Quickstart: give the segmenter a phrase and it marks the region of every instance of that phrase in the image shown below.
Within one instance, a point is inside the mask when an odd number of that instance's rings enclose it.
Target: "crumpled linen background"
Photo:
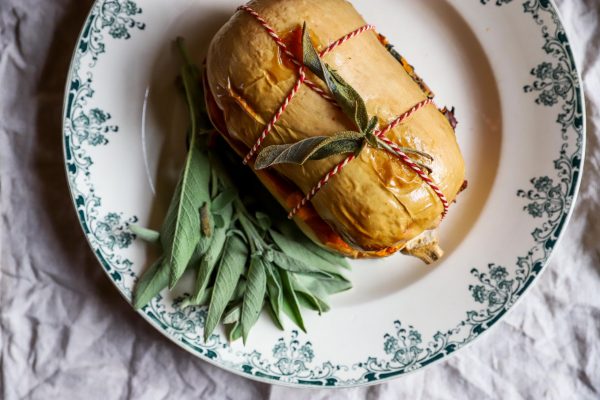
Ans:
[[[448,399],[465,398],[488,399],[600,399],[600,168],[600,3],[596,0],[563,0],[559,3],[586,86],[588,119],[587,159],[581,193],[572,221],[547,270],[525,300],[491,332],[449,360],[392,382],[367,388],[304,391],[258,383],[230,374],[191,356],[156,332],[124,302],[97,264],[83,237],[71,204],[64,175],[61,142],[61,113],[63,89],[71,52],[92,0],[0,0],[0,261],[0,399],[192,399],[382,399],[423,398]]]

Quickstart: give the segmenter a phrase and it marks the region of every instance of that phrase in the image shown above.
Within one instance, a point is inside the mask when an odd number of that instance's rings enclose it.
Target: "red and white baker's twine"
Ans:
[[[335,99],[306,77],[305,68],[270,25],[254,10],[246,4],[237,8],[253,16],[273,39],[277,45],[293,64],[298,67],[298,80],[270,121],[265,127],[257,140],[243,160],[244,164],[248,163],[260,147],[299,90],[303,83],[323,98],[337,106]],[[432,104],[433,100],[429,98],[420,102],[394,120],[383,129],[376,130],[374,134],[388,146],[394,154],[425,181],[439,198],[443,206],[442,218],[448,213],[449,203],[441,190],[425,172],[403,152],[399,146],[384,136],[389,132],[412,116],[416,112],[427,105]],[[301,209],[317,194],[320,189],[328,183],[331,178],[337,174],[349,163],[356,158],[356,154],[351,154],[329,171],[288,214],[288,218],[292,218]],[[318,54],[322,57],[347,41],[369,30],[375,30],[375,26],[367,24],[351,32],[330,44]]]

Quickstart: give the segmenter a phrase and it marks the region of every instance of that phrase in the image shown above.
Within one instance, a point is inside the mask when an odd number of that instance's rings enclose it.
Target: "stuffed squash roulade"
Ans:
[[[368,25],[349,2],[342,0],[256,0],[239,9],[214,37],[207,55],[205,80],[207,106],[211,120],[233,149],[248,162],[262,182],[284,207],[294,213],[293,218],[306,234],[319,244],[351,257],[375,257],[388,255],[400,250],[416,255],[428,262],[439,257],[440,251],[432,231],[438,226],[447,208],[463,187],[465,172],[464,162],[455,135],[451,115],[440,110],[428,98],[431,94],[409,65],[391,52],[384,38]],[[352,153],[353,159],[332,175],[331,171],[348,157],[347,153],[311,159],[301,164],[277,163],[265,169],[255,169],[256,158],[267,147],[300,142],[309,138],[328,136],[341,132],[357,131],[356,123],[336,100],[327,81],[313,69],[302,67],[306,62],[306,36],[318,53],[327,75],[347,84],[364,100],[366,112],[373,123],[370,132],[384,133],[379,140],[385,148],[367,144]],[[389,147],[404,149],[411,160],[404,160]],[[315,191],[326,176],[330,178]]]

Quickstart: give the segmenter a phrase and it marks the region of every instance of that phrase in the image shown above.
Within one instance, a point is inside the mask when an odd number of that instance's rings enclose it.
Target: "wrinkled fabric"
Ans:
[[[490,399],[600,399],[600,191],[600,3],[596,0],[563,0],[559,3],[586,86],[588,119],[587,157],[580,197],[571,222],[545,273],[526,297],[498,326],[471,346],[446,361],[397,380],[372,387],[335,390],[300,390],[266,385],[236,376],[195,358],[166,339],[132,311],[105,276],[86,243],[74,213],[66,184],[61,147],[61,112],[64,84],[72,50],[92,0],[0,0],[0,399],[23,399],[238,399],[452,399],[463,398]]]

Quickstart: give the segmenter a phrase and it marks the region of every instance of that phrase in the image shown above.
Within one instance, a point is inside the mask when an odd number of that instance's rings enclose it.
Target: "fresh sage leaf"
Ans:
[[[242,230],[242,236],[246,238],[250,246],[252,252],[261,251],[262,244],[263,240],[257,228],[254,224],[250,215],[246,215],[243,213],[239,213],[238,217]],[[243,205],[240,206],[243,207]]]
[[[242,334],[241,326],[240,326],[239,322],[236,322],[231,328],[229,331],[228,336],[229,342],[233,342],[241,338]]]
[[[205,255],[208,249],[212,244],[214,235],[209,236],[201,236],[197,244],[191,259],[191,262],[196,265],[199,260]],[[214,228],[210,228],[211,230]]]
[[[363,132],[365,136],[367,141],[372,147],[376,148],[378,147],[378,143],[380,140],[375,136],[374,132],[378,125],[378,121],[376,116],[375,118],[375,116],[370,119],[368,124],[366,130]]]
[[[279,164],[297,164],[302,165],[309,160],[320,160],[334,155],[358,152],[361,147],[364,139],[364,135],[358,132],[350,131],[337,133],[331,136],[319,136],[307,138],[291,144],[275,145],[267,146],[259,153],[255,162],[255,169],[260,170]]]
[[[163,257],[160,257],[145,271],[137,282],[134,289],[133,296],[133,305],[136,310],[140,309],[150,302],[151,299],[153,298],[168,286],[169,272],[168,265],[165,264]]]
[[[159,242],[160,233],[156,231],[136,225],[130,225],[129,230],[135,235],[142,240],[148,243],[154,244]]]
[[[320,284],[321,279],[316,279],[313,277],[304,276],[296,275],[293,282],[296,291],[305,293],[309,293],[324,300],[328,298],[329,294],[326,287]],[[336,280],[334,277],[332,280]]]
[[[317,255],[311,251],[307,251],[306,243],[296,241],[285,236],[273,230],[269,232],[275,244],[289,257],[305,265],[308,265],[313,272],[323,272],[324,274],[328,274],[338,272],[337,265],[341,265],[341,260],[335,260],[336,262],[340,262],[340,264],[333,264],[329,261]],[[307,238],[306,241],[311,240]]]
[[[297,275],[296,278],[305,287],[311,292],[323,298],[329,295],[339,293],[353,288],[351,282],[340,276],[329,278],[325,277],[317,279],[310,279],[311,277]]]
[[[202,297],[197,300],[193,303],[191,301],[192,297],[191,296],[184,299],[181,303],[180,308],[185,308],[189,306],[202,306],[207,304],[210,299],[212,292],[212,287],[210,287],[205,289],[202,295]]]
[[[242,304],[237,304],[224,314],[222,321],[223,324],[228,325],[234,324],[239,322],[240,320],[242,308]]]
[[[228,206],[233,203],[234,199],[236,198],[238,194],[236,190],[228,188],[217,195],[213,200],[211,206],[211,211],[214,213],[219,213],[225,209]]]
[[[283,291],[283,310],[290,318],[302,331],[306,332],[305,326],[300,309],[299,302],[290,279],[290,274],[284,270],[279,271],[281,279]]]
[[[206,203],[210,204],[210,195],[209,188],[210,174],[205,172],[210,170],[210,163],[208,157],[197,145],[197,136],[199,132],[198,118],[201,117],[202,104],[201,87],[198,83],[199,74],[198,70],[191,62],[187,53],[182,39],[178,37],[177,42],[183,61],[181,72],[190,118],[190,125],[189,150],[186,158],[181,176],[161,230],[161,243],[165,252],[165,259],[170,267],[169,287],[172,288],[180,278],[192,256],[197,243],[197,232],[200,228],[200,216],[198,210]]]
[[[209,227],[205,229],[210,230],[211,235],[207,236],[203,234],[199,235],[199,239],[193,254],[189,262],[193,267],[197,266],[201,263],[209,249],[209,248],[213,247],[213,242],[215,242],[215,234],[212,234],[217,230],[227,231],[224,227],[217,228],[215,224],[214,220],[211,216],[207,216],[208,220]],[[220,216],[224,223],[226,218],[229,223],[231,218],[231,210],[222,216]],[[216,246],[218,247],[223,245],[224,240],[220,235],[216,242]]]
[[[259,227],[260,227],[263,233],[265,232],[271,227],[272,223],[271,219],[267,214],[260,212],[256,212],[255,217]]]
[[[349,279],[342,274],[340,273],[333,272],[329,274],[331,275],[325,278],[328,280],[336,280],[341,282],[345,282],[346,284],[350,284],[351,282]]]
[[[323,80],[325,80],[324,64],[321,59],[318,53],[314,47],[311,40],[309,31],[306,23],[304,22],[302,32],[302,40],[303,60],[303,64],[311,70],[316,75]]]
[[[299,305],[304,309],[312,310],[318,312],[319,315],[323,315],[319,307],[315,303],[310,301],[303,293],[297,292],[296,294],[297,296]]]
[[[315,311],[320,315],[330,310],[329,305],[316,297],[312,295],[297,291],[296,293],[299,303],[303,308],[308,309]]]
[[[204,296],[204,292],[208,284],[214,268],[218,261],[224,247],[228,232],[227,229],[231,221],[233,211],[231,206],[229,206],[224,209],[220,215],[225,226],[216,229],[211,241],[210,245],[197,261],[199,262],[196,280],[195,292],[190,301],[193,304],[197,304]]]
[[[244,231],[239,229],[237,229],[233,228],[235,229],[230,229],[227,234],[228,237],[233,236],[238,236],[244,243],[248,243],[248,240],[246,235]]]
[[[350,265],[345,257],[339,255],[316,244],[300,231],[294,223],[288,220],[282,220],[276,227],[285,235],[279,235],[279,237],[283,236],[283,240],[288,239],[285,243],[290,243],[290,246],[294,246],[299,245],[304,247],[304,251],[308,251],[326,261],[334,267],[339,266],[347,269],[351,269]],[[286,252],[294,257],[298,257],[302,252],[302,247],[296,247],[296,251],[287,248]],[[279,243],[276,242],[281,249],[281,239]]]
[[[276,315],[271,306],[270,306],[266,308],[266,309],[273,322],[278,329],[283,330],[284,330],[284,328],[279,318],[281,318],[277,315]]]
[[[325,289],[328,294],[335,294],[349,290],[353,287],[351,282],[347,280],[341,279],[324,279],[319,281],[319,284]]]
[[[161,230],[161,243],[165,252],[165,259],[171,269],[169,284],[171,289],[181,276],[192,256],[198,241],[198,233],[200,229],[200,216],[198,211],[203,204],[210,201],[208,186],[208,176],[205,172],[210,166],[206,155],[193,145],[187,155],[184,169]]]
[[[314,274],[321,275],[327,277],[331,275],[329,273],[312,265],[306,263],[288,255],[286,253],[277,251],[272,251],[271,254],[274,264],[281,269],[292,273],[307,274]]]
[[[235,188],[236,186],[225,163],[226,163],[228,156],[232,155],[228,153],[223,153],[219,154],[214,151],[209,153],[210,164],[212,168],[220,183],[226,188]],[[228,166],[231,167],[231,165]]]
[[[160,261],[160,264],[155,263],[152,267],[147,270],[137,284],[134,290],[134,306],[137,310],[146,304],[163,289],[169,285],[170,269],[168,264],[162,255],[157,262]],[[197,251],[195,251],[192,257],[184,270],[195,264],[194,259],[198,260]],[[202,299],[198,299],[197,304],[200,300]]]
[[[175,41],[183,63],[181,70],[181,76],[183,83],[189,114],[192,121],[192,134],[215,131],[209,118],[204,99],[203,86],[200,80],[200,71],[196,65],[191,60],[186,49],[183,38],[179,37]]]
[[[210,190],[211,198],[215,198],[218,194],[219,193],[220,183],[217,172],[216,172],[214,168],[211,168],[210,173],[211,177],[210,178],[210,184],[211,188]],[[211,206],[211,210],[214,206],[214,201],[213,199],[213,203]]]
[[[218,266],[216,278],[210,302],[204,330],[204,338],[206,342],[216,327],[226,307],[234,293],[238,282],[244,270],[248,254],[248,250],[246,244],[236,235],[232,235],[227,238],[221,259]]]
[[[221,215],[219,214],[215,214],[214,213],[213,218],[215,225],[215,227],[219,229],[221,228],[225,228],[225,221]]]
[[[204,256],[207,250],[213,242],[213,237],[208,238],[204,238],[200,237],[198,241],[195,248],[191,258],[188,263],[188,268],[192,266],[196,267],[200,263]]]
[[[281,313],[283,309],[283,291],[282,286],[278,272],[271,264],[266,264],[267,278],[267,291],[269,300],[270,308],[272,312],[272,317],[275,323],[279,328],[283,330],[283,324],[281,320]]]
[[[318,257],[328,262],[329,264],[342,267],[346,269],[352,269],[347,259],[323,248],[320,246],[314,243],[308,238],[304,243],[308,251],[309,251]]]
[[[323,261],[319,260],[321,262],[318,264],[312,264],[314,265],[318,265],[318,268],[322,276],[330,278],[340,277],[344,278],[340,271],[341,267],[338,265],[332,264],[324,260]],[[313,254],[306,257],[312,259]]]
[[[345,114],[353,120],[362,133],[368,130],[369,119],[366,105],[360,94],[336,72],[326,65],[325,68],[325,81]]]
[[[292,284],[297,295],[299,299],[304,298],[312,307],[315,310],[320,314],[329,310],[330,308],[323,296],[326,293],[319,293],[311,291],[311,290],[303,285],[302,281],[298,279],[294,276],[292,276]]]
[[[267,274],[262,260],[257,257],[252,257],[247,276],[247,283],[244,295],[241,319],[242,335],[245,344],[251,328],[257,321],[263,307],[264,299],[266,294]]]
[[[220,229],[221,228],[228,228],[231,223],[231,221],[233,214],[233,208],[231,204],[229,204],[222,209],[218,212],[212,215],[214,223],[216,228]]]
[[[243,273],[242,276],[238,282],[236,288],[232,297],[232,300],[235,301],[242,300],[244,296],[245,290],[246,292],[247,281],[244,277]]]
[[[303,59],[303,63],[316,75],[324,81],[345,114],[356,123],[361,132],[365,132],[368,126],[369,119],[365,103],[361,96],[340,76],[325,64],[314,47],[309,34],[306,24],[304,24],[302,37]]]
[[[198,267],[194,292],[190,299],[190,304],[195,305],[200,304],[201,299],[204,297],[204,293],[208,284],[213,271],[221,255],[226,239],[226,231],[223,227],[215,231],[211,245],[201,259]]]

